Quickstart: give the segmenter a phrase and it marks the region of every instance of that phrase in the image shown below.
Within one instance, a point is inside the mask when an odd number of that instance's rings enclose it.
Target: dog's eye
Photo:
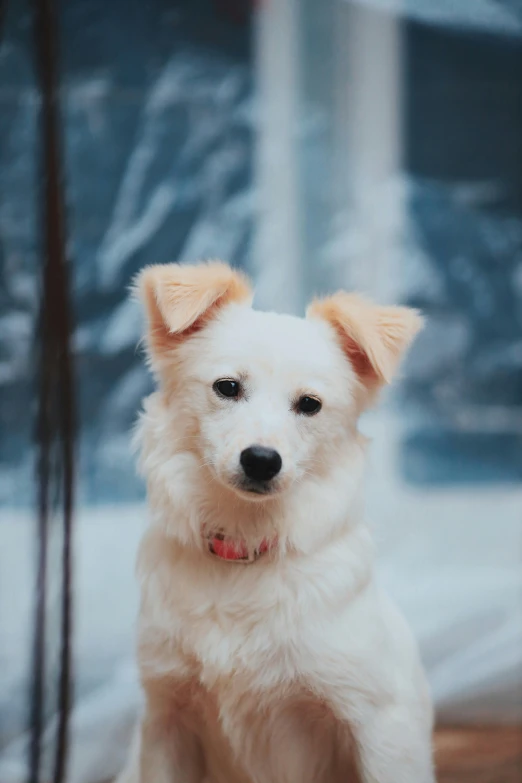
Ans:
[[[239,382],[229,379],[222,379],[217,381],[213,384],[213,388],[215,392],[219,395],[223,397],[230,398],[238,398],[240,391],[240,386]]]
[[[300,398],[297,403],[297,411],[304,414],[311,415],[318,413],[322,406],[321,401],[317,398],[306,395]]]

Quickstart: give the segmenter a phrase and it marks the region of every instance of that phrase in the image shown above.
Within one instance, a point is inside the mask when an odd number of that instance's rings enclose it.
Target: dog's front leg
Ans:
[[[148,699],[146,710],[137,732],[127,767],[118,779],[116,783],[203,783],[205,768],[202,751],[199,739],[187,724],[183,712],[175,705],[168,710],[163,701],[159,704],[153,699]]]
[[[342,702],[336,699],[335,711],[355,741],[359,772],[363,783],[435,783],[432,755],[431,725],[424,715],[420,715],[417,708],[398,703],[381,706],[367,702],[354,702],[348,693]]]
[[[182,714],[178,712],[164,714],[149,710],[143,721],[141,732],[140,767],[140,783],[202,783],[204,772],[203,757],[199,740],[184,722]]]

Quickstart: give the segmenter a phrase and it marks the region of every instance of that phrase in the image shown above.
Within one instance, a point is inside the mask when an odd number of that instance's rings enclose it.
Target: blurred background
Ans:
[[[371,438],[368,509],[378,544],[379,576],[405,612],[419,640],[442,724],[522,722],[522,5],[516,0],[257,0],[69,0],[58,7],[61,110],[79,431],[74,548],[74,700],[69,777],[74,783],[99,783],[115,773],[125,753],[139,698],[133,662],[134,621],[137,605],[133,556],[146,519],[143,484],[136,476],[128,437],[141,402],[152,386],[139,349],[142,315],[128,297],[129,281],[145,263],[220,258],[246,271],[256,282],[256,306],[301,314],[311,296],[341,287],[362,290],[379,301],[408,303],[423,310],[428,321],[405,366],[404,379],[361,424]],[[4,13],[0,57],[0,783],[24,782],[35,579],[35,337],[42,252],[38,171],[40,98],[35,77],[31,7],[29,0],[10,0]],[[52,744],[54,670],[52,604],[61,553],[50,533],[48,745]]]

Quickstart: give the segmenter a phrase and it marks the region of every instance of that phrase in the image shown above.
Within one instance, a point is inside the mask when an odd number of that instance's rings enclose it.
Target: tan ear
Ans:
[[[198,265],[167,264],[150,266],[143,269],[135,281],[135,288],[144,303],[148,321],[148,345],[153,359],[158,359],[182,340],[201,328],[215,315],[220,308],[231,302],[250,302],[252,297],[248,282],[245,277],[222,262],[209,262]]]
[[[331,297],[313,302],[306,313],[308,317],[323,319],[330,323],[336,331],[341,345],[359,379],[369,391],[375,391],[383,384],[390,383],[398,368],[399,364],[407,349],[422,326],[422,318],[418,312],[406,307],[376,305],[358,294],[339,292]]]

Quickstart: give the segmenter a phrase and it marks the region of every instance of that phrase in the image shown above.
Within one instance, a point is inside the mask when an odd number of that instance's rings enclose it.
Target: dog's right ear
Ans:
[[[340,291],[332,296],[313,302],[307,312],[308,317],[325,320],[333,328],[340,346],[350,363],[364,391],[364,404],[371,402],[380,388],[392,380],[404,355],[423,323],[419,312],[407,307],[377,305],[358,294]]]
[[[148,323],[147,340],[151,362],[155,365],[160,364],[181,341],[201,328],[225,305],[232,302],[252,302],[252,293],[247,279],[241,274],[222,262],[210,262],[197,265],[166,264],[146,267],[137,276],[134,287],[145,307]]]

